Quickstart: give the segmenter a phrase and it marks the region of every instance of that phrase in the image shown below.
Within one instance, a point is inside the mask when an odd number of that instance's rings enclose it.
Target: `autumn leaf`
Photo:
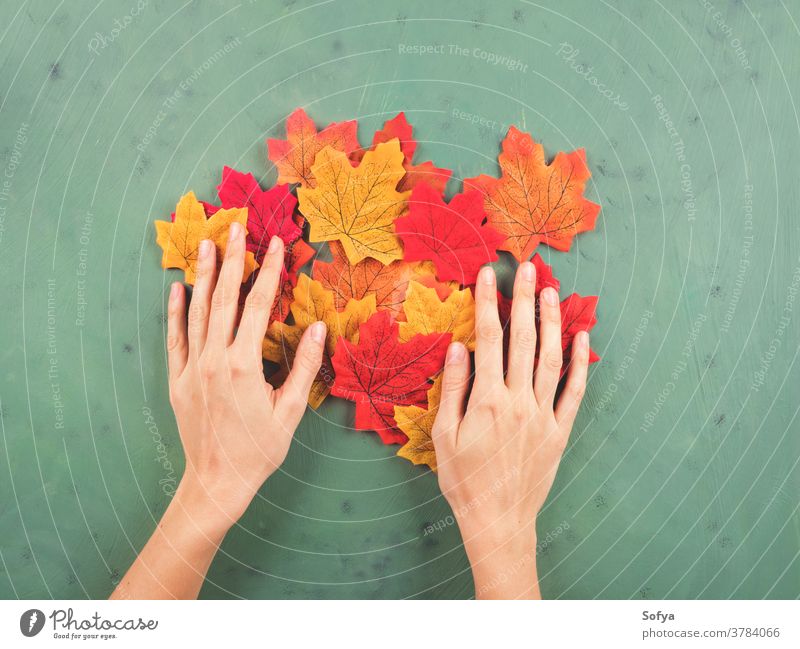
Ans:
[[[162,260],[162,268],[183,268],[187,284],[194,284],[200,242],[205,239],[211,239],[216,245],[218,264],[223,260],[231,223],[237,221],[246,227],[247,219],[247,211],[243,209],[220,209],[207,219],[204,207],[196,198],[192,191],[181,198],[176,207],[174,222],[156,221],[157,242],[163,251]],[[246,252],[242,282],[246,280],[258,265],[251,252]]]
[[[399,328],[389,311],[379,311],[361,326],[358,345],[344,339],[340,340],[333,358],[336,379],[330,394],[356,402],[355,427],[360,430],[375,430],[385,444],[405,443],[408,437],[397,429],[394,414],[394,406],[425,405],[429,386],[428,380],[442,369],[449,336],[429,335],[417,335],[404,343],[399,341]]]
[[[440,374],[427,392],[427,409],[416,406],[395,406],[395,418],[398,428],[406,434],[408,441],[398,450],[397,455],[406,459],[417,465],[427,464],[436,473],[437,467],[435,450],[432,438],[432,431],[441,398],[443,375]]]
[[[297,283],[299,270],[309,261],[313,258],[316,253],[315,249],[308,245],[302,239],[298,239],[285,250],[284,267],[278,294],[275,299],[270,316],[270,322],[275,321],[283,322],[288,315],[291,304],[294,298],[293,290]]]
[[[305,187],[314,187],[315,181],[312,166],[318,153],[327,146],[349,155],[359,148],[357,136],[357,124],[355,120],[338,123],[332,123],[318,133],[314,122],[307,115],[303,109],[299,108],[288,117],[286,124],[287,140],[267,139],[268,158],[278,167],[278,184],[299,183]]]
[[[407,191],[413,189],[418,183],[425,182],[437,191],[440,195],[444,194],[446,184],[452,174],[451,170],[436,167],[429,160],[418,165],[413,165],[413,158],[418,143],[413,138],[412,126],[408,123],[403,111],[390,120],[386,121],[383,128],[374,134],[371,150],[381,143],[388,142],[397,137],[404,156],[403,166],[406,171],[398,186],[398,191]],[[351,160],[357,162],[361,160],[365,152],[363,149],[357,149],[350,156]]]
[[[573,237],[577,234],[594,228],[600,206],[583,197],[586,182],[591,175],[586,163],[584,150],[580,149],[570,153],[559,152],[550,164],[546,164],[543,147],[529,136],[512,126],[503,142],[499,162],[502,174],[499,179],[484,175],[463,181],[465,186],[483,191],[488,222],[507,238],[500,248],[511,252],[520,262],[529,258],[540,241],[563,252],[569,250]]]
[[[366,258],[354,265],[349,262],[340,243],[332,240],[329,244],[333,259],[331,262],[314,261],[312,276],[327,289],[333,292],[336,308],[342,310],[350,299],[361,299],[370,294],[375,296],[377,310],[389,310],[399,314],[413,269],[403,261],[395,261],[386,265],[374,259]]]
[[[575,335],[580,331],[590,331],[597,322],[596,316],[597,296],[584,297],[573,293],[560,303],[562,338],[561,342],[563,358],[562,376],[566,371],[570,357],[571,346]],[[540,255],[536,253],[532,260],[535,267],[537,280],[535,292],[536,296],[546,287],[553,287],[558,291],[560,287],[560,281],[553,276],[552,267],[544,262]],[[512,300],[498,291],[498,306],[499,318],[504,331],[504,367],[507,367]],[[589,363],[598,362],[600,358],[594,351],[590,349]],[[538,305],[535,318],[537,333],[540,327]],[[534,364],[538,364],[538,352]]]
[[[205,201],[200,200],[199,203],[203,206],[206,217],[210,217],[211,216],[218,211],[222,207],[211,204]],[[170,215],[170,219],[173,223],[175,220],[175,212],[173,211]]]
[[[597,322],[596,309],[598,300],[598,296],[590,296],[586,297],[573,293],[560,303],[562,336],[563,369],[562,374],[567,368],[571,354],[571,348],[575,335],[580,331],[590,331]],[[601,359],[594,351],[590,349],[589,363],[597,362]]]
[[[295,210],[297,203],[289,185],[278,185],[266,191],[262,190],[252,174],[244,174],[226,166],[223,168],[222,181],[216,188],[223,208],[247,208],[248,214],[247,228],[248,232],[246,243],[247,249],[253,253],[257,262],[261,264],[271,238],[278,235],[288,246],[302,235],[302,229],[295,219]]]
[[[558,292],[560,288],[560,281],[553,275],[552,267],[545,262],[538,253],[533,256],[532,262],[535,267],[536,273],[536,280],[535,295],[538,296],[541,291],[547,287],[552,287]]]
[[[406,342],[418,334],[451,334],[450,341],[463,343],[470,351],[474,351],[475,305],[472,294],[469,289],[452,291],[443,301],[439,297],[435,289],[426,287],[415,281],[411,280],[403,307],[406,320],[399,323],[399,334],[401,342]]]
[[[403,173],[401,153],[397,139],[387,143],[379,144],[374,151],[367,152],[358,166],[352,167],[345,154],[328,147],[319,152],[312,169],[318,183],[315,188],[298,187],[300,210],[310,223],[310,242],[339,240],[351,264],[356,264],[369,256],[385,264],[402,258],[402,249],[393,229],[394,220],[405,213],[408,193],[398,193],[395,188]]]
[[[293,292],[293,301],[290,308],[295,324],[273,321],[262,344],[262,357],[279,364],[280,368],[272,380],[277,383],[282,383],[292,365],[303,332],[314,322],[323,321],[327,326],[327,334],[321,367],[313,383],[309,397],[309,404],[316,409],[329,393],[334,377],[331,359],[339,340],[358,341],[359,327],[376,311],[374,296],[370,295],[362,300],[350,300],[341,312],[335,308],[333,294],[316,281],[301,273]]]
[[[404,259],[408,261],[432,260],[437,270],[437,277],[443,281],[454,280],[463,285],[474,284],[480,266],[497,260],[496,250],[504,241],[503,235],[484,223],[486,216],[482,194],[476,190],[455,195],[448,205],[437,192],[425,183],[415,186],[410,198],[408,216],[397,220],[394,229],[403,242]]]
[[[455,281],[441,282],[436,277],[436,268],[431,261],[424,261],[412,265],[413,269],[412,279],[426,287],[435,289],[438,296],[443,301],[455,290],[460,288],[459,282]]]

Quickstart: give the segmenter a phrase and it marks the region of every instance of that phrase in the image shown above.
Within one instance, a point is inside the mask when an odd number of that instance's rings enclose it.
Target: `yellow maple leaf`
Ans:
[[[416,406],[395,406],[394,414],[397,425],[408,437],[407,443],[398,450],[397,455],[411,461],[416,465],[427,464],[435,473],[437,469],[436,455],[432,438],[432,430],[441,398],[443,376],[440,373],[427,393],[428,405],[427,410]]]
[[[350,299],[342,311],[337,311],[334,294],[324,288],[322,284],[301,273],[293,290],[294,300],[290,308],[295,324],[272,321],[262,345],[262,357],[279,364],[280,368],[271,379],[274,383],[282,382],[291,367],[303,332],[316,321],[324,321],[328,327],[322,366],[314,381],[309,397],[309,404],[315,409],[322,403],[329,392],[334,380],[334,373],[331,361],[338,339],[342,337],[352,342],[357,342],[360,325],[376,312],[375,295],[371,294],[360,300]]]
[[[207,219],[203,205],[197,200],[193,192],[189,192],[181,198],[176,207],[174,222],[155,221],[158,245],[163,249],[162,268],[183,268],[187,284],[194,284],[200,242],[205,239],[212,240],[217,248],[217,263],[221,264],[226,249],[230,226],[236,220],[246,228],[248,216],[247,208],[220,209]],[[244,270],[242,281],[246,280],[258,266],[252,252],[246,251]]]
[[[435,288],[429,288],[413,280],[410,281],[403,308],[406,321],[399,323],[399,336],[401,341],[407,341],[417,334],[425,334],[438,333],[443,334],[452,333],[452,342],[462,342],[470,351],[474,351],[475,343],[474,333],[475,323],[475,303],[470,289],[453,291],[442,301]]]
[[[368,257],[376,259],[385,265],[402,258],[402,247],[394,232],[394,220],[407,212],[407,202],[410,192],[397,192],[396,186],[405,173],[403,166],[404,157],[398,139],[379,144],[375,149],[366,153],[358,167],[353,167],[346,154],[327,146],[317,154],[312,170],[316,181],[316,187],[298,187],[299,208],[310,224],[310,241],[317,242],[336,240],[340,241],[351,264],[355,264]]]

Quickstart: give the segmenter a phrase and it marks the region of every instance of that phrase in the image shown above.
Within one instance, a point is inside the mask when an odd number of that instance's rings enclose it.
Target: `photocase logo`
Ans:
[[[30,609],[22,614],[20,620],[20,629],[23,635],[27,637],[32,637],[37,635],[42,629],[45,623],[45,615],[41,610],[35,609]]]

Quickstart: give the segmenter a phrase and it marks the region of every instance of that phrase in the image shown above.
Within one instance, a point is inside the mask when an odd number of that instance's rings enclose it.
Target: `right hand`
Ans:
[[[464,407],[470,376],[470,363],[466,348],[458,342],[449,347],[444,373],[442,397],[432,433],[437,457],[439,484],[455,515],[474,574],[477,597],[539,597],[535,562],[536,540],[535,521],[553,482],[585,389],[589,356],[588,332],[581,332],[575,336],[566,386],[556,406],[554,400],[562,365],[560,306],[556,290],[546,287],[540,295],[541,332],[538,342],[535,323],[535,266],[526,261],[517,270],[511,316],[507,376],[503,377],[503,331],[498,316],[496,278],[491,267],[482,268],[476,288],[476,327],[475,378],[468,404]],[[538,366],[534,375],[537,341],[539,350]]]

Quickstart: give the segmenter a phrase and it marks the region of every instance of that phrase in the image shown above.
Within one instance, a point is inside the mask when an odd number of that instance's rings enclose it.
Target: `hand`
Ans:
[[[204,241],[199,254],[196,281],[189,310],[187,331],[184,288],[180,283],[173,284],[169,300],[168,349],[170,396],[186,457],[186,470],[179,492],[190,492],[205,515],[230,526],[241,516],[261,485],[281,464],[286,456],[295,430],[303,414],[312,382],[320,367],[326,333],[324,322],[317,322],[305,332],[292,370],[283,386],[276,392],[264,379],[261,352],[262,344],[283,267],[283,242],[277,236],[271,240],[259,274],[245,304],[238,330],[234,337],[245,256],[245,230],[235,222],[231,227],[224,263],[216,281],[216,249],[212,242]]]
[[[303,414],[312,382],[321,365],[326,330],[323,322],[315,322],[303,335],[291,372],[282,387],[276,391],[264,380],[260,350],[283,269],[283,242],[273,237],[252,290],[248,295],[236,335],[234,335],[245,256],[245,230],[238,222],[231,225],[225,258],[217,281],[216,249],[212,241],[202,241],[187,326],[184,287],[179,283],[173,284],[169,298],[168,349],[170,395],[186,457],[186,472],[156,530],[112,594],[111,599],[133,599],[196,598],[212,560],[227,531],[240,518],[261,485],[284,461],[295,429]]]
[[[535,266],[526,261],[517,270],[511,318],[507,376],[503,377],[503,331],[498,317],[496,279],[491,267],[482,268],[476,288],[476,325],[475,380],[465,412],[464,406],[470,375],[470,359],[464,346],[456,342],[449,347],[444,374],[442,397],[432,434],[436,452],[440,487],[454,512],[473,571],[477,597],[539,597],[535,560],[536,544],[535,520],[551,488],[585,388],[589,355],[588,333],[580,332],[574,340],[566,386],[555,409],[554,398],[562,367],[560,307],[556,290],[546,287],[540,295],[540,333],[538,363],[534,378],[537,337],[535,323]]]

